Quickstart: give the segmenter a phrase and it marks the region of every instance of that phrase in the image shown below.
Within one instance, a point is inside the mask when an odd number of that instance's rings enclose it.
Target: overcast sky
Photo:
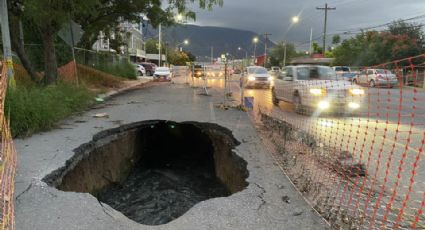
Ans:
[[[297,44],[307,43],[307,45],[298,47],[308,47],[308,43],[310,34],[310,28],[313,28],[313,37],[320,41],[320,37],[323,33],[324,15],[324,11],[320,10],[316,10],[316,7],[323,7],[326,1],[322,0],[224,0],[224,6],[215,8],[211,11],[201,10],[194,8],[197,13],[197,20],[193,23],[204,26],[217,26],[234,28],[248,30],[258,33],[272,33],[271,39],[275,42],[286,40],[293,42]],[[336,7],[336,10],[329,11],[328,16],[328,34],[340,33],[345,31],[383,24],[398,19],[405,19],[425,14],[425,0],[328,0],[329,7]],[[300,18],[300,23],[291,26],[291,18],[297,14]],[[425,22],[425,17],[411,22]]]

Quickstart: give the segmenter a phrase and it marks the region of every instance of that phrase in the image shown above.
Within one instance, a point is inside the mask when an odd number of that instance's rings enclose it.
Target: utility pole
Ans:
[[[214,64],[214,48],[215,47],[211,46],[211,64]]]
[[[0,11],[0,18],[3,46],[3,53],[6,63],[2,63],[7,65],[8,73],[8,78],[10,82],[14,85],[14,76],[13,65],[12,52],[10,35],[9,26],[8,13],[7,4],[7,0],[1,0]]]
[[[265,55],[264,59],[265,57],[264,63],[264,67],[266,67],[267,59],[267,48],[268,36],[273,35],[269,33],[266,33],[264,34],[265,38]]]
[[[287,44],[285,40],[284,47],[284,52],[283,67],[287,66],[286,65],[287,51]]]
[[[311,28],[310,33],[310,42],[309,51],[310,57],[312,55],[313,49],[312,51],[312,46],[313,32],[313,28]]]
[[[326,50],[326,38],[327,22],[327,18],[328,10],[336,10],[336,7],[328,7],[328,4],[326,3],[324,8],[318,7],[315,8],[318,10],[324,10],[325,12],[324,30],[323,35],[323,54],[325,54]]]
[[[161,67],[161,50],[162,46],[161,48],[162,36],[162,26],[163,25],[159,24],[159,42],[158,46],[159,52],[159,56],[158,60],[159,58],[158,66]]]
[[[254,43],[254,65],[256,65],[256,53],[257,43]]]

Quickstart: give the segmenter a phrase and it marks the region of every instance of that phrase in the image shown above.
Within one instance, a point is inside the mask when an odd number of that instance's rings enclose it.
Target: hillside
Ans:
[[[222,54],[227,52],[239,58],[245,57],[245,51],[239,51],[237,47],[241,47],[248,52],[248,56],[252,56],[254,53],[254,45],[252,42],[253,38],[258,36],[260,40],[257,46],[256,52],[257,56],[264,53],[264,37],[258,35],[254,32],[220,27],[211,27],[192,25],[186,25],[182,26],[176,26],[163,29],[164,40],[171,46],[175,46],[186,39],[190,39],[190,45],[182,47],[191,52],[200,59],[206,58],[207,59],[211,57],[211,47],[213,47],[214,57],[218,57]],[[150,27],[144,31],[147,38],[157,38],[159,34],[157,30]],[[270,40],[267,45],[271,47],[275,45]]]

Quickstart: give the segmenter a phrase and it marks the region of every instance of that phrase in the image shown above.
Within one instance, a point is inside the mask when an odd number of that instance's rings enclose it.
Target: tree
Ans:
[[[270,64],[273,66],[283,66],[283,62],[285,54],[285,47],[286,49],[286,61],[285,65],[290,62],[291,59],[295,57],[299,56],[296,51],[295,46],[291,43],[280,42],[274,47],[273,47],[271,51],[269,56],[270,60]]]
[[[334,35],[332,39],[332,44],[336,45],[340,43],[341,41],[341,37],[338,35]]]
[[[44,62],[44,84],[50,84],[55,83],[57,79],[57,62],[55,42],[57,33],[62,27],[66,23],[71,19],[73,12],[84,12],[93,10],[97,2],[96,0],[75,0],[71,1],[55,0],[22,0],[24,11],[20,16],[30,21],[34,26],[42,38]]]
[[[424,50],[425,44],[425,38],[424,34],[422,30],[422,25],[412,23],[412,24],[399,20],[400,21],[395,21],[391,23],[388,27],[389,34],[396,35],[406,36],[415,41],[420,48]]]
[[[159,52],[159,41],[155,39],[150,39],[146,41],[145,44],[146,53],[153,54],[158,54]],[[162,44],[161,49],[161,53],[164,54],[166,53],[166,50],[167,48],[165,44]]]
[[[191,3],[198,2],[200,7],[211,9],[215,5],[222,5],[224,0],[168,0],[164,10],[160,0],[122,0],[118,1],[114,0],[10,0],[14,3],[19,2],[24,10],[15,15],[16,11],[9,12],[21,20],[29,21],[41,38],[43,46],[44,68],[44,84],[50,84],[55,83],[57,78],[57,61],[55,43],[58,31],[67,23],[71,20],[73,20],[80,24],[85,32],[80,44],[89,49],[96,40],[100,31],[111,32],[116,29],[119,24],[124,21],[139,22],[141,19],[140,15],[143,14],[149,18],[152,25],[156,26],[160,23],[169,24],[173,23],[173,12],[185,13],[186,17],[192,18],[196,17],[195,13],[187,9],[186,6]],[[25,68],[31,72],[31,63],[25,61],[25,56],[23,51],[22,44],[15,42],[18,53],[23,61]],[[119,46],[119,40],[115,45]]]
[[[189,62],[195,62],[196,60],[196,56],[192,53],[188,51],[185,51],[185,52],[187,55],[189,59]]]
[[[187,9],[187,4],[199,3],[199,7],[205,9],[211,9],[216,5],[222,5],[224,0],[169,0],[164,10],[163,8],[162,1],[156,0],[140,0],[136,1],[132,0],[99,0],[99,4],[94,11],[77,13],[76,14],[75,20],[81,25],[84,32],[82,39],[79,45],[89,50],[96,40],[100,31],[107,33],[114,30],[121,22],[126,21],[137,23],[141,22],[142,18],[141,15],[145,15],[149,20],[150,23],[155,27],[161,23],[164,25],[170,25],[174,23],[174,13],[176,12],[183,15],[188,18],[196,19],[196,13]]]
[[[24,21],[23,16],[23,11],[24,9],[22,0],[12,0],[8,2],[8,6],[10,29],[12,48],[17,54],[22,64],[27,71],[30,76],[31,80],[35,82],[39,80],[39,77],[25,49],[24,42],[24,30],[34,34],[35,35],[31,37],[37,39],[37,31],[34,31],[33,26],[27,26],[32,23],[28,21],[29,20]]]
[[[333,53],[335,57],[335,65],[341,65],[370,66],[418,55],[424,52],[423,40],[423,35],[421,31],[416,29],[419,26],[412,24],[407,24],[403,22],[394,22],[389,26],[389,30],[381,32],[375,31],[370,31],[362,33],[354,37],[344,41],[340,46],[336,47]]]
[[[313,53],[321,53],[319,54],[323,53],[323,51],[322,53],[323,49],[321,46],[320,48],[317,42],[315,42],[312,44],[313,48]]]
[[[186,65],[186,63],[191,61],[187,53],[179,51],[172,51],[168,53],[168,55],[167,59],[170,64],[180,66]]]

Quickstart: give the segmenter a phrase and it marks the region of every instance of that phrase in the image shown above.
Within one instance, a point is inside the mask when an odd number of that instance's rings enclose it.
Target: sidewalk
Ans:
[[[296,191],[263,146],[247,114],[236,110],[223,111],[215,108],[215,104],[221,102],[223,93],[210,89],[211,97],[198,95],[199,89],[193,89],[184,84],[154,83],[152,85],[109,98],[105,103],[94,110],[63,121],[58,129],[49,132],[38,134],[26,139],[15,140],[19,159],[16,181],[16,229],[50,229],[54,230],[67,229],[180,229],[185,230],[216,229],[327,229],[327,225],[308,205]],[[212,199],[197,204],[184,215],[168,224],[157,226],[145,226],[134,222],[105,204],[101,205],[96,198],[88,194],[64,192],[48,186],[40,180],[56,169],[62,167],[73,154],[73,149],[91,140],[94,134],[121,125],[146,120],[159,120],[212,122],[232,130],[234,136],[242,143],[234,151],[248,162],[249,176],[247,180],[249,185],[246,189],[229,197]],[[97,113],[106,113],[110,117],[97,119],[91,116]]]

